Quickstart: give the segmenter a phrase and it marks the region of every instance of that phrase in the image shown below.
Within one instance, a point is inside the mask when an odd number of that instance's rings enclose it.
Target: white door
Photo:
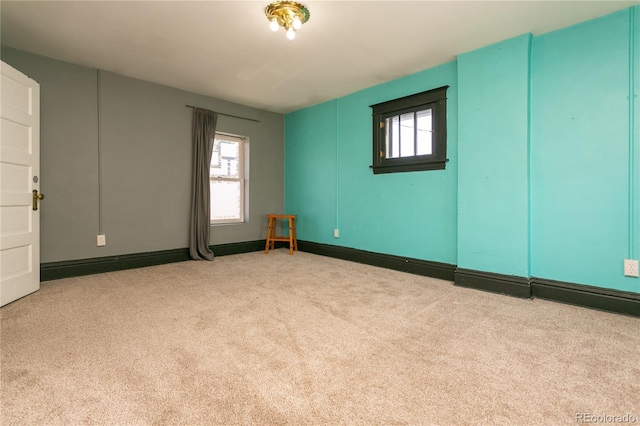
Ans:
[[[39,210],[35,210],[39,188],[40,84],[1,61],[0,101],[0,307],[39,289],[40,281]]]

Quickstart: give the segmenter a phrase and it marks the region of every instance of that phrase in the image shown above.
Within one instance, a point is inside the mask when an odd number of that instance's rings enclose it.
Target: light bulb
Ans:
[[[292,27],[293,25],[294,30],[298,30],[301,28],[302,24],[300,18],[297,16],[295,16],[293,20]]]
[[[294,32],[293,28],[289,28],[289,30],[287,32],[287,37],[289,40],[293,40],[295,37],[295,30]]]
[[[273,18],[270,23],[270,29],[274,32],[276,32],[278,29],[278,23],[276,18]]]

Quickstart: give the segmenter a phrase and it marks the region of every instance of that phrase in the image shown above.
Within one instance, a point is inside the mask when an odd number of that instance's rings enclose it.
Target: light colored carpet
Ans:
[[[524,300],[457,287],[448,282],[299,252],[290,257],[286,248],[266,254],[259,252],[218,258],[212,263],[193,261],[42,283],[42,290],[1,309],[1,424],[91,424],[114,425],[159,424],[363,424],[372,425],[409,424],[576,424],[576,413],[635,415],[640,424],[640,319],[540,300]]]

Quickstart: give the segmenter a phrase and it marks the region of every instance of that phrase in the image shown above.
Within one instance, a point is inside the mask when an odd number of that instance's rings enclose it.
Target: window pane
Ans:
[[[390,118],[386,118],[385,121],[385,154],[386,158],[390,158],[393,154],[392,149],[392,142],[391,137],[392,135],[391,122]]]
[[[386,158],[395,158],[399,157],[400,153],[400,140],[399,142],[400,127],[399,116],[394,116],[386,119],[387,138],[386,143]]]
[[[239,142],[216,139],[215,138],[211,163],[210,176],[214,177],[233,178],[239,178],[240,144]]]
[[[211,220],[238,220],[242,219],[242,189],[242,181],[210,181],[210,207],[211,211],[210,216]]]
[[[432,140],[432,109],[420,111],[416,112],[417,118],[417,151],[416,155],[430,155],[433,153]]]
[[[414,113],[412,112],[410,113],[402,114],[400,117],[400,157],[406,157],[415,155],[414,143],[414,136],[415,132],[414,125]]]

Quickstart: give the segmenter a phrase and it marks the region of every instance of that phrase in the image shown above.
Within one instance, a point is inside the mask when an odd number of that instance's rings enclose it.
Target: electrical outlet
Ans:
[[[99,235],[97,235],[97,246],[105,246],[106,244],[106,236],[103,234]]]
[[[335,228],[333,232],[334,238],[339,238],[339,229]]]
[[[624,274],[625,276],[634,277],[639,277],[639,264],[638,260],[634,260],[626,259],[624,261]]]

